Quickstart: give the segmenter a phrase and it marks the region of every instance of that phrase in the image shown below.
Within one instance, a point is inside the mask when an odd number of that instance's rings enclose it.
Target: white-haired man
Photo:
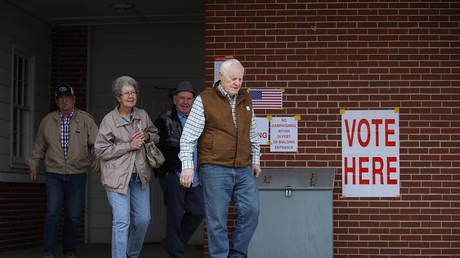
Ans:
[[[260,173],[260,148],[252,106],[251,98],[246,91],[241,90],[244,73],[244,68],[238,60],[231,59],[226,61],[221,65],[219,75],[220,79],[213,88],[206,89],[196,99],[184,128],[180,143],[181,150],[179,154],[182,164],[182,172],[179,180],[183,186],[188,187],[193,183],[194,174],[193,165],[193,151],[197,142],[198,164],[203,190],[210,256],[214,258],[243,257],[247,254],[248,245],[257,226],[259,211],[259,198],[258,187],[255,179]],[[227,219],[229,203],[233,201],[238,213],[236,225],[230,248],[228,242]]]

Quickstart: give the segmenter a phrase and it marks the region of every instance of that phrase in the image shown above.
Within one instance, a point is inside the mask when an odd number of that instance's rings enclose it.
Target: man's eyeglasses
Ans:
[[[131,92],[125,92],[120,94],[123,96],[128,97],[132,95],[135,96],[137,94],[136,91],[129,91]]]

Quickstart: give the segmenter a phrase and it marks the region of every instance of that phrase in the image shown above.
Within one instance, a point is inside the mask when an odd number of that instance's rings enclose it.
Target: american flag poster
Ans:
[[[282,109],[282,104],[283,94],[281,89],[249,89],[248,91],[252,99],[253,109]]]

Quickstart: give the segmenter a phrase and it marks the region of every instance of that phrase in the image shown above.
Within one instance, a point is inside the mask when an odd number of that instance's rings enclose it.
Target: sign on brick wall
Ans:
[[[248,89],[248,92],[251,97],[253,106],[253,109],[283,109],[283,101],[282,103],[283,97],[283,93],[284,89]]]
[[[361,110],[357,111],[349,110],[341,110],[342,118],[342,195],[345,197],[394,197],[400,194],[399,140],[399,109],[393,110]]]
[[[219,73],[220,67],[222,63],[229,59],[233,59],[235,57],[231,56],[226,56],[224,57],[215,57],[214,60],[214,82],[217,82],[219,79]]]
[[[271,140],[270,148],[270,152],[298,152],[298,120],[300,120],[300,116],[295,116],[293,117],[272,117],[270,124],[270,142]]]
[[[257,127],[257,131],[259,135],[260,140],[259,140],[261,145],[266,145],[268,144],[269,126],[269,120],[265,117],[255,117],[256,127]]]

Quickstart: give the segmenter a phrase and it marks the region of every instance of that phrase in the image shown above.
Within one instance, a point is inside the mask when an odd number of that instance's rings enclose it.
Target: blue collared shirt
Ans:
[[[194,178],[193,182],[192,187],[195,187],[199,185],[200,183],[200,178],[198,173],[199,173],[196,165],[197,163],[197,156],[196,145],[193,154],[194,172]],[[187,120],[187,116],[186,116],[177,109],[177,107],[176,106],[177,113],[183,129]],[[181,171],[179,168],[176,172],[180,178]]]

